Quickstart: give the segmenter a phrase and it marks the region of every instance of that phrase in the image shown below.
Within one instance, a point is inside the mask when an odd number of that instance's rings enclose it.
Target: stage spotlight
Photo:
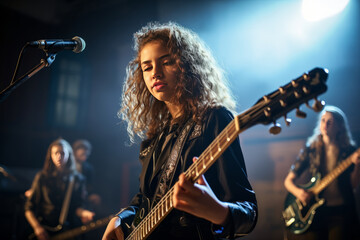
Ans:
[[[333,16],[343,11],[349,2],[349,0],[303,0],[302,3],[302,14],[305,19],[309,21],[319,21],[326,18]]]

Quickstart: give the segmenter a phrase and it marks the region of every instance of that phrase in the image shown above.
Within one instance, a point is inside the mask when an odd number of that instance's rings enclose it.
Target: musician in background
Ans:
[[[323,190],[319,196],[325,199],[325,204],[317,209],[313,222],[308,230],[302,234],[294,234],[287,230],[288,239],[304,239],[308,240],[317,239],[345,240],[358,239],[358,235],[354,235],[359,229],[354,190],[358,186],[360,179],[360,169],[359,150],[352,155],[355,150],[355,144],[351,135],[345,114],[338,107],[332,106],[326,106],[319,116],[318,122],[315,128],[312,136],[308,138],[305,148],[301,150],[296,162],[292,166],[284,182],[286,189],[304,204],[309,203],[312,197],[311,192],[296,185],[295,182],[306,169],[313,176],[318,173],[323,177],[329,173],[342,161],[351,155],[353,164]]]
[[[174,23],[159,24],[152,22],[134,34],[136,54],[134,60],[129,63],[127,70],[127,79],[124,85],[120,115],[127,122],[129,137],[133,142],[136,135],[143,140],[140,151],[140,160],[143,167],[140,176],[139,192],[135,196],[129,206],[120,211],[109,223],[103,237],[104,240],[126,238],[136,213],[142,213],[139,208],[148,200],[151,204],[162,199],[168,190],[174,186],[174,190],[170,200],[175,209],[170,212],[150,236],[156,239],[203,239],[207,240],[225,238],[231,239],[248,234],[254,228],[257,218],[257,205],[255,195],[248,180],[244,161],[238,138],[231,144],[205,174],[195,183],[187,179],[183,173],[210,144],[232,120],[235,103],[225,82],[223,74],[208,49],[195,33]],[[223,134],[223,144],[228,139]]]
[[[76,163],[76,167],[77,171],[81,173],[85,176],[86,180],[86,184],[88,196],[87,201],[88,207],[93,210],[97,210],[100,206],[101,202],[101,198],[96,192],[95,194],[93,183],[94,183],[95,171],[93,166],[88,160],[91,154],[92,150],[92,145],[88,140],[84,139],[79,139],[74,142],[72,146]]]
[[[62,230],[75,227],[80,218],[82,223],[87,223],[93,219],[94,213],[83,208],[86,196],[85,178],[76,170],[75,161],[72,149],[69,143],[65,140],[60,138],[51,143],[48,148],[43,168],[40,172],[37,173],[33,181],[30,193],[25,204],[25,215],[33,230],[38,240],[48,240],[50,235],[56,235],[57,231],[52,232],[48,229],[59,230],[55,229],[58,225]],[[69,194],[69,200],[66,200],[67,191]]]

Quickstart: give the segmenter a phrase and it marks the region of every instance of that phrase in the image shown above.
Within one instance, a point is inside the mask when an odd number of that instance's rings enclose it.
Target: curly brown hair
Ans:
[[[127,129],[131,142],[135,142],[135,135],[139,136],[141,139],[153,137],[172,121],[171,116],[164,102],[158,100],[151,95],[146,86],[143,78],[143,74],[140,64],[140,52],[146,44],[155,41],[159,41],[165,45],[169,50],[170,55],[179,69],[178,79],[174,97],[176,104],[180,106],[182,116],[174,121],[181,122],[186,120],[190,117],[197,122],[201,121],[206,111],[210,108],[224,106],[234,113],[236,105],[234,100],[227,85],[227,81],[222,70],[216,62],[210,51],[203,41],[192,31],[172,22],[162,24],[150,22],[134,34],[136,57],[128,64],[126,71],[126,79],[124,83],[123,90],[121,108],[118,113],[118,116],[128,123]]]

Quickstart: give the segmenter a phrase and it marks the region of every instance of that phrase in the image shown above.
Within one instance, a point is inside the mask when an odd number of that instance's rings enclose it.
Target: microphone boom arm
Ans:
[[[55,59],[57,53],[46,53],[46,57],[45,59],[41,59],[40,63],[17,80],[9,85],[9,86],[0,92],[0,102],[2,102],[9,96],[11,92],[19,86],[38,72],[45,67],[49,67],[53,62]]]

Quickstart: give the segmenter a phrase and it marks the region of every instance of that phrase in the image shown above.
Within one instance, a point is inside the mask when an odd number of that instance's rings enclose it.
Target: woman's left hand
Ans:
[[[351,159],[354,164],[359,164],[360,162],[360,148],[354,152],[351,157],[353,159]]]
[[[204,176],[202,174],[196,183],[192,183],[188,178],[187,180],[183,172],[179,177],[179,181],[174,185],[173,204],[174,208],[191,214],[196,216],[207,220],[215,224],[220,225],[224,225],[226,221],[229,214],[229,210],[228,206],[226,202],[221,202],[216,196],[208,184]],[[197,157],[193,159],[196,161]]]
[[[84,209],[81,212],[80,217],[83,224],[90,223],[88,222],[92,221],[95,214],[94,212]]]

